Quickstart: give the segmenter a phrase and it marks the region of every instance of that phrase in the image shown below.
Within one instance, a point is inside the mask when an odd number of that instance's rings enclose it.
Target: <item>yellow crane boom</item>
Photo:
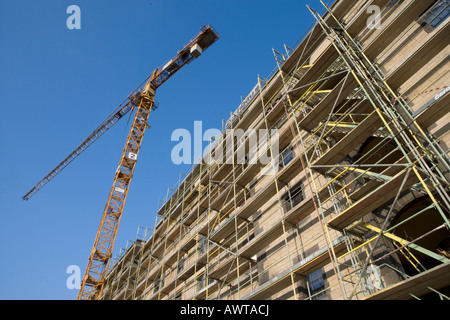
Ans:
[[[94,130],[82,144],[70,154],[54,169],[49,173],[22,197],[25,201],[29,199],[103,134],[127,113],[132,110],[136,110],[134,117],[119,163],[93,246],[79,292],[78,299],[100,299],[104,283],[121,219],[130,184],[134,171],[142,141],[147,125],[150,112],[156,109],[155,100],[155,92],[161,85],[185,65],[197,58],[220,37],[209,25],[202,28],[200,33],[181,49],[176,56],[162,67],[155,69],[151,75],[136,89],[126,99],[113,113]]]

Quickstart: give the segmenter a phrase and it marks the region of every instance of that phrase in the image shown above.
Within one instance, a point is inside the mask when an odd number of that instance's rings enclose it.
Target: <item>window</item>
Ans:
[[[450,0],[438,0],[423,14],[420,17],[418,21],[425,29],[428,33],[432,31],[439,26],[442,22],[446,20],[450,13]]]
[[[181,272],[184,268],[185,258],[184,254],[180,259],[178,263],[178,272]]]
[[[310,295],[313,296],[312,299],[318,299],[324,296],[326,292],[321,292],[325,287],[323,275],[321,269],[318,270],[308,275],[308,280]]]
[[[164,281],[164,276],[159,276],[159,277],[155,279],[154,284],[154,294],[155,294],[163,287]]]
[[[293,158],[293,152],[292,154],[293,149],[292,147],[288,147],[281,153],[279,163],[280,168],[282,168],[286,166]]]
[[[206,282],[205,274],[203,272],[203,274],[199,276],[197,280],[198,280],[198,290],[202,290],[205,286]]]
[[[198,250],[200,255],[204,253],[205,251],[206,242],[206,238],[204,237],[203,237],[199,240],[198,245]]]
[[[287,193],[283,195],[283,199],[290,204],[291,209],[292,208],[294,207],[302,201],[304,200],[302,189],[302,181],[301,181],[297,183],[296,183]]]

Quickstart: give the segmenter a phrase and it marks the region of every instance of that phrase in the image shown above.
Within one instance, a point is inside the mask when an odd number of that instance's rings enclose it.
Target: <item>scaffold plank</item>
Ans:
[[[363,298],[363,300],[409,300],[414,298],[410,295],[421,296],[431,292],[430,287],[436,290],[440,290],[442,288],[450,285],[450,263],[446,263],[437,266],[429,270],[423,272],[417,275],[395,284],[375,293]]]
[[[374,210],[395,197],[396,193],[401,191],[399,189],[403,182],[407,171],[404,170],[389,181],[376,189],[344,211],[327,222],[329,226],[335,229],[342,230],[368,213]],[[419,181],[416,174],[410,173],[404,183],[403,190],[410,188],[415,183]]]

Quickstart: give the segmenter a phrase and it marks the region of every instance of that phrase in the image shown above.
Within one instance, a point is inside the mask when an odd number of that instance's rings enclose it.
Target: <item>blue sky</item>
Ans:
[[[146,133],[128,197],[115,247],[115,253],[135,237],[138,226],[153,227],[158,202],[189,167],[172,164],[170,151],[177,143],[170,140],[174,129],[183,128],[193,132],[195,121],[202,121],[203,129],[220,128],[222,119],[226,120],[256,83],[258,74],[267,77],[276,66],[271,48],[282,51],[284,43],[291,47],[313,21],[305,3],[321,11],[320,1],[204,0],[132,0],[128,1],[110,0],[1,0],[0,5],[0,148],[0,211],[2,219],[0,226],[0,299],[76,299],[77,291],[66,288],[68,265],[79,265],[83,273],[129,129],[128,117],[124,118],[98,140],[29,201],[23,201],[21,197],[73,150],[156,68],[171,59],[179,49],[200,31],[201,25],[210,24],[222,37],[197,60],[185,67],[163,85],[155,96],[161,107],[149,116],[151,128]],[[66,27],[67,7],[74,4],[81,8],[81,30],[70,30]]]

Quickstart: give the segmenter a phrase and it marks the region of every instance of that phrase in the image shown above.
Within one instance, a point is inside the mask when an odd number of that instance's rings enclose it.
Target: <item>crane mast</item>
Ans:
[[[155,104],[155,93],[157,88],[184,66],[202,54],[202,52],[215,42],[219,37],[210,26],[205,26],[201,32],[178,52],[177,56],[161,68],[155,69],[142,90],[131,96],[129,100],[136,110],[134,118],[114,179],[95,240],[81,285],[77,300],[86,299],[101,299],[103,287],[119,226],[132,177],[150,113]]]
[[[173,75],[185,65],[197,58],[209,47],[220,38],[217,34],[209,25],[202,28],[200,33],[181,49],[176,56],[162,67],[155,69],[151,75],[136,89],[132,92],[122,104],[105,120],[71,153],[57,166],[24,195],[21,199],[28,200],[41,189],[61,171],[126,114],[132,110],[136,111],[119,163],[100,223],[77,298],[82,299],[100,299],[101,297],[105,278],[107,273],[126,200],[146,128],[151,110],[156,110],[155,99],[156,90]]]
[[[133,106],[137,108],[131,128],[127,138],[108,198],[97,233],[93,247],[90,254],[84,277],[81,284],[78,299],[85,299],[100,298],[103,286],[103,281],[105,277],[114,246],[130,184],[145,131],[150,112],[154,104],[155,90],[148,86],[139,96],[132,100]]]

